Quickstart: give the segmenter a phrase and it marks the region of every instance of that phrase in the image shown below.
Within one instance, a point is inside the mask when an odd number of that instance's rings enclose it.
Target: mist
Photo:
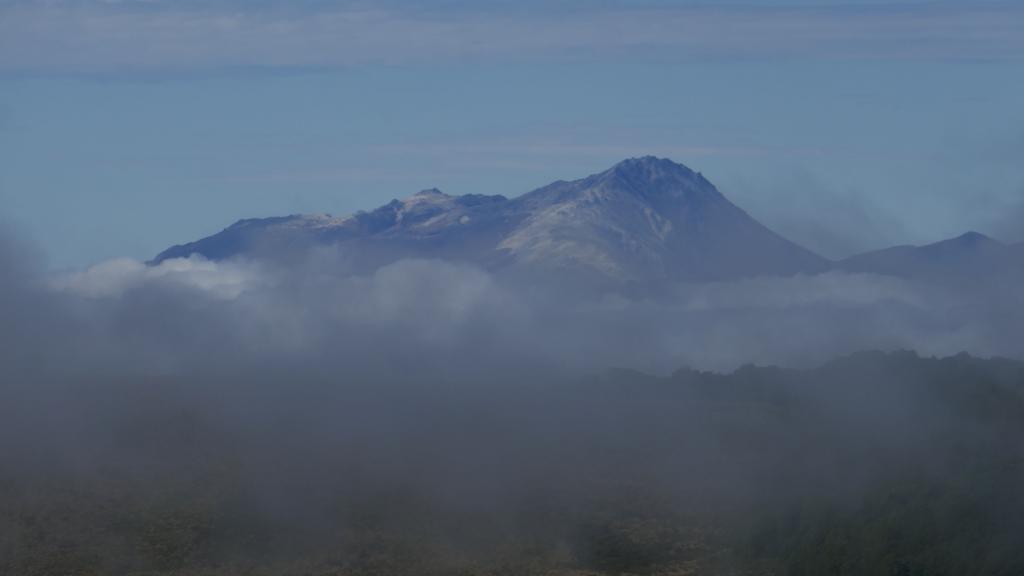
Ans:
[[[968,502],[993,540],[1011,548],[1020,501],[1011,497],[1020,472],[1024,366],[1011,361],[957,357],[932,361],[912,353],[849,355],[860,350],[915,350],[924,355],[1020,356],[1021,303],[1012,290],[952,291],[888,277],[839,273],[677,286],[657,297],[574,293],[561,286],[536,284],[530,290],[467,264],[407,259],[365,274],[347,268],[343,253],[319,249],[282,261],[176,259],[154,266],[124,259],[57,276],[45,271],[33,249],[6,234],[0,244],[0,371],[0,534],[0,566],[13,573],[248,573],[259,568],[275,573],[391,573],[530,573],[550,566],[610,573],[646,573],[681,562],[714,573],[740,571],[808,549],[776,523],[862,513],[878,495],[912,481]],[[963,454],[973,454],[970,471],[1005,470],[980,484],[963,478]],[[1017,555],[983,546],[985,561],[1014,567]],[[1010,500],[977,501],[981,489]]]
[[[980,356],[1024,357],[1024,346],[1012,336],[1024,326],[1023,301],[1010,278],[989,283],[933,283],[873,274],[832,271],[815,275],[771,276],[716,282],[675,284],[647,293],[600,291],[567,283],[564,279],[496,273],[459,261],[405,259],[374,269],[356,267],[343,249],[318,247],[268,258],[237,258],[215,262],[196,256],[149,265],[129,259],[107,261],[77,272],[37,277],[38,292],[71,311],[80,329],[101,331],[90,339],[119,343],[114,348],[135,362],[147,357],[174,365],[194,364],[196,354],[229,366],[246,354],[358,366],[366,364],[439,367],[454,371],[532,366],[578,375],[619,367],[666,375],[681,367],[727,372],[749,363],[806,368],[861,350],[914,350],[925,355],[949,356],[963,351]]]

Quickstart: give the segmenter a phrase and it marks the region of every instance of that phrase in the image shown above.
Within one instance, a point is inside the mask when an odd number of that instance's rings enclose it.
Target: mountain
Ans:
[[[1024,278],[1024,247],[1020,245],[1007,245],[977,232],[968,232],[958,237],[923,246],[898,246],[857,255],[836,263],[837,268],[852,272],[864,272],[946,283],[955,282],[984,282],[996,279]]]
[[[402,200],[394,200],[374,210],[341,217],[318,214],[240,220],[217,234],[187,244],[175,246],[159,254],[153,263],[198,254],[214,261],[239,256],[264,257],[284,257],[314,246],[337,245],[344,248],[355,266],[372,268],[400,258],[427,257],[474,261],[487,264],[494,255],[493,246],[515,221],[515,215],[509,209],[509,201],[505,197],[477,195],[451,196],[430,188]]]
[[[706,178],[686,167],[666,159],[645,157],[625,160],[603,172],[571,182],[559,181],[515,198],[481,195],[450,196],[432,188],[373,210],[339,218],[325,215],[305,215],[243,220],[210,237],[168,249],[157,256],[153,262],[197,254],[216,260],[242,255],[274,256],[317,245],[337,245],[357,268],[371,269],[401,258],[420,257],[467,261],[508,274],[564,277],[599,283],[652,285],[660,282],[721,280],[762,275],[787,275],[825,271],[830,262],[774,233],[725,198]]]
[[[824,259],[772,232],[725,198],[707,179],[685,167],[664,159],[648,157],[624,161],[604,172],[577,181],[553,183],[514,200],[527,217],[498,245],[517,262],[547,268],[569,268],[584,263],[608,276],[650,280],[689,281],[714,280],[763,275],[787,275],[824,270],[829,265]]]

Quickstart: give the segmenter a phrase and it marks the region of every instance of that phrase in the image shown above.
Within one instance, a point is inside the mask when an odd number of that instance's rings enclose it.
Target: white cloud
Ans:
[[[726,371],[748,362],[794,366],[815,365],[838,355],[866,349],[914,349],[925,354],[1024,355],[1014,335],[1024,323],[1018,297],[1002,293],[968,294],[881,276],[835,272],[814,276],[763,278],[679,286],[669,297],[637,300],[614,296],[593,299],[542,288],[519,290],[485,271],[469,265],[420,260],[400,261],[363,276],[350,274],[341,255],[327,252],[277,266],[243,261],[212,262],[196,258],[171,260],[154,267],[129,259],[112,260],[50,281],[57,295],[86,296],[87,319],[109,319],[107,340],[140,347],[160,358],[161,365],[175,365],[177,356],[223,349],[223,354],[260,350],[262,354],[324,356],[355,365],[367,362],[404,366],[426,361],[478,366],[488,363],[537,363],[572,370],[597,370],[617,366],[666,373],[684,365]]]
[[[195,289],[220,298],[235,298],[245,290],[262,284],[265,279],[254,264],[239,262],[212,262],[197,255],[187,258],[171,259],[154,266],[149,266],[137,260],[126,258],[114,259],[94,265],[84,270],[61,275],[52,280],[51,285],[56,289],[94,298],[119,296],[127,291],[151,284],[162,283],[171,286]]]

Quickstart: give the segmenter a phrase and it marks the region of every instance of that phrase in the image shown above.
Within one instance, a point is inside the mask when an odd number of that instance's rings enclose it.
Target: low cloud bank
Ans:
[[[210,357],[254,352],[360,364],[374,359],[385,364],[396,361],[464,367],[526,365],[558,366],[576,374],[615,366],[666,373],[682,366],[726,372],[747,363],[808,367],[863,349],[911,349],[926,355],[949,355],[964,351],[983,356],[1024,357],[1024,347],[1012,335],[1024,326],[1021,299],[1012,286],[941,287],[884,276],[835,272],[812,276],[772,277],[679,286],[656,298],[635,298],[614,294],[580,296],[560,286],[536,285],[526,289],[467,264],[407,259],[362,275],[352,273],[344,258],[329,250],[319,250],[287,263],[239,260],[213,262],[197,257],[169,260],[155,266],[125,259],[102,263],[85,270],[46,280],[37,295],[73,312],[65,319],[139,357],[173,356],[186,365],[198,342]]]
[[[456,263],[407,259],[363,275],[352,275],[339,255],[323,250],[283,263],[174,260],[152,267],[123,259],[55,278],[41,271],[22,246],[3,240],[0,253],[0,409],[0,570],[29,574],[73,573],[85,566],[100,572],[165,571],[243,561],[264,567],[291,558],[296,575],[307,565],[324,565],[348,573],[454,573],[481,558],[505,564],[507,573],[528,573],[538,553],[550,565],[592,567],[608,573],[646,573],[663,562],[720,562],[755,522],[799,511],[807,498],[850,507],[905,476],[949,491],[966,454],[992,479],[992,489],[968,483],[968,495],[1013,493],[1019,476],[1005,474],[1019,422],[1021,366],[895,357],[840,362],[817,374],[745,367],[728,376],[682,371],[662,381],[628,371],[604,372],[614,366],[668,373],[684,365],[725,371],[749,362],[807,366],[863,348],[1020,355],[1014,290],[987,290],[988,299],[880,277],[839,273],[682,286],[658,299],[573,295],[554,287],[516,288],[482,270]],[[1006,525],[988,532],[998,537],[1016,533],[1015,514],[970,499],[970,506]]]

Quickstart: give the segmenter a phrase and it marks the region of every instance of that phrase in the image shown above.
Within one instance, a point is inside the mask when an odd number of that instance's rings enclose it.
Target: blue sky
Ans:
[[[771,227],[827,255],[838,256],[895,243],[932,241],[974,228],[1008,241],[1024,241],[1024,8],[1019,2],[482,2],[57,1],[0,3],[0,216],[41,245],[53,268],[77,267],[119,255],[146,259],[167,246],[217,231],[238,218],[301,212],[349,213],[435,186],[451,193],[519,194],[554,180],[585,176],[628,156],[665,155],[703,172],[728,196]]]

